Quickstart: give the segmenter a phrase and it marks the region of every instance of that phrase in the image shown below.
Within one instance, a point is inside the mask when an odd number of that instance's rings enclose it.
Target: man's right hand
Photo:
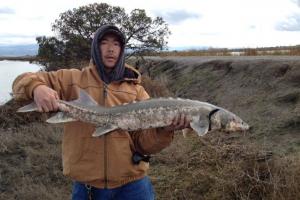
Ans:
[[[39,112],[44,112],[57,111],[58,109],[58,103],[59,97],[58,93],[54,90],[45,85],[40,85],[36,87],[33,92],[35,104],[36,102],[38,109]]]

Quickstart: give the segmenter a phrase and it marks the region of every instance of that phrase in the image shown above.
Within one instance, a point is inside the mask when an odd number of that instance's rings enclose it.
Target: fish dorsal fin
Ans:
[[[98,103],[85,91],[81,89],[80,88],[79,94],[79,98],[73,101],[72,102],[85,105],[94,106],[98,105]]]
[[[195,131],[196,131],[199,136],[204,136],[209,130],[209,120],[207,116],[199,115],[201,116],[196,116],[192,117],[192,121],[190,123],[191,128]]]

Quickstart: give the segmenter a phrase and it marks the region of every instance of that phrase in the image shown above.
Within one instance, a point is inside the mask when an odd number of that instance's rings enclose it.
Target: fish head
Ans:
[[[244,131],[249,130],[250,126],[239,117],[236,115],[226,110],[222,109],[218,109],[211,117],[211,129],[214,130],[222,130],[228,132]]]

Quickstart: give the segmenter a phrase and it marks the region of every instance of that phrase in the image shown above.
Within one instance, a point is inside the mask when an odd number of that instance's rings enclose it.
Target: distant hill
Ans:
[[[38,49],[38,45],[36,44],[30,44],[26,45],[0,45],[0,56],[25,56],[29,55],[32,56],[37,55]]]

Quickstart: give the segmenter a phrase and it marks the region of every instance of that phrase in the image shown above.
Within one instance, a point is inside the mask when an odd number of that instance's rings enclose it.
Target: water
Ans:
[[[11,99],[12,85],[13,82],[16,77],[21,74],[25,72],[34,72],[39,71],[42,67],[36,64],[32,64],[28,62],[24,61],[11,61],[3,60],[5,61],[0,61],[0,105]]]

